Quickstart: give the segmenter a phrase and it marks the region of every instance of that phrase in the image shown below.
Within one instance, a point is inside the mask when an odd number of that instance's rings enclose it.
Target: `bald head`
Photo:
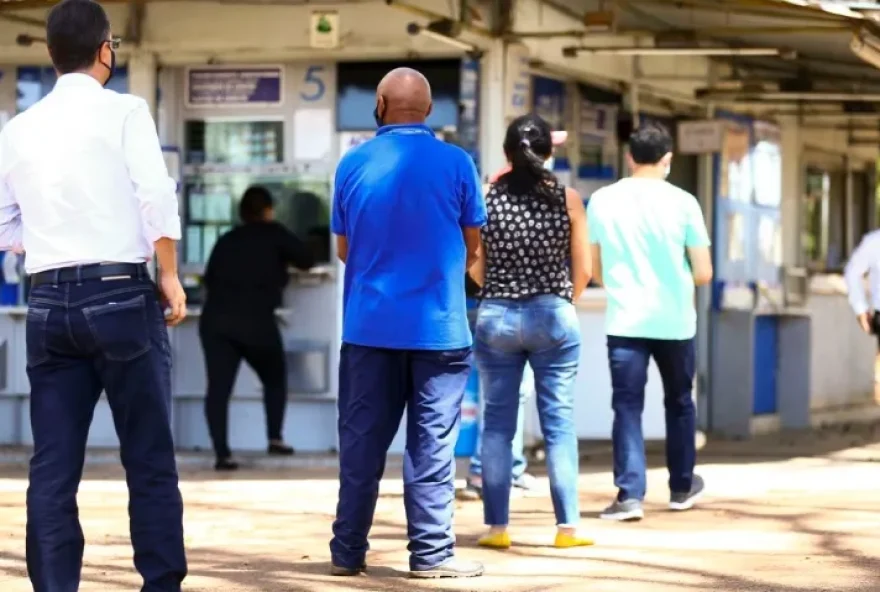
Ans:
[[[404,67],[395,69],[386,74],[380,82],[377,88],[377,105],[376,110],[377,122],[381,125],[390,124],[423,123],[431,112],[432,102],[430,85],[425,76],[416,70]]]

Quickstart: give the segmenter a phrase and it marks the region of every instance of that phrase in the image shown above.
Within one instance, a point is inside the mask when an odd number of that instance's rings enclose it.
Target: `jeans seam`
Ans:
[[[70,303],[70,307],[80,307],[91,302],[108,297],[122,295],[135,292],[150,292],[151,288],[148,286],[133,286],[126,288],[121,288],[109,291],[104,291],[75,302]]]

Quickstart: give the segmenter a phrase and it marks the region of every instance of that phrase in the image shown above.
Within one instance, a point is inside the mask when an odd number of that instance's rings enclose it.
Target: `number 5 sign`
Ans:
[[[326,66],[312,65],[307,67],[303,78],[300,92],[300,96],[303,101],[310,102],[316,102],[323,99],[327,90],[327,85],[325,80],[326,74]]]

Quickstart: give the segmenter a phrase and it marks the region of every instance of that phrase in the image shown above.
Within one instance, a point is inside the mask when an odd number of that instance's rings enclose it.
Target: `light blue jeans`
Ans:
[[[512,481],[519,479],[526,471],[528,465],[524,450],[524,438],[525,404],[534,391],[534,375],[530,366],[526,364],[520,389],[520,400],[516,430],[512,444]],[[485,401],[485,395],[481,391],[480,398],[481,410],[476,444],[475,448],[476,452],[470,461],[469,475],[477,477],[482,475],[481,447]]]
[[[484,300],[479,307],[475,336],[475,354],[485,401],[484,425],[482,444],[484,522],[491,527],[508,525],[512,464],[512,446],[518,423],[520,387],[526,362],[534,371],[538,412],[545,443],[551,492],[557,526],[575,526],[580,520],[577,485],[579,469],[578,446],[573,417],[573,392],[578,368],[580,348],[580,329],[573,304],[557,296],[543,295],[524,300]]]

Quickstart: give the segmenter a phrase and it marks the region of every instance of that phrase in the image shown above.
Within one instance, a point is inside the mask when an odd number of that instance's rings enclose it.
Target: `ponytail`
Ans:
[[[545,160],[538,155],[532,148],[532,143],[528,136],[537,131],[529,125],[520,131],[520,138],[516,146],[509,146],[507,151],[511,166],[511,170],[504,177],[515,193],[532,193],[551,200],[557,193],[559,182],[556,176],[544,166]]]

